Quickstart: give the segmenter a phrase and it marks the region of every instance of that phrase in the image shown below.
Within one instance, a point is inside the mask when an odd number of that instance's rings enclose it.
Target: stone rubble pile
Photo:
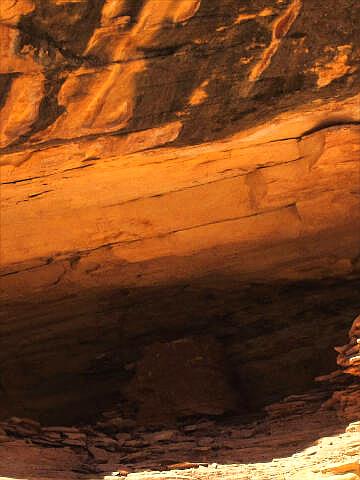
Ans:
[[[350,331],[348,344],[338,348],[338,364],[345,369],[320,378],[320,385],[304,394],[291,395],[278,402],[265,407],[263,416],[251,416],[227,419],[208,416],[188,417],[167,426],[140,426],[134,419],[135,415],[130,413],[124,414],[120,404],[111,410],[103,412],[100,419],[94,425],[64,426],[44,426],[32,419],[13,417],[0,423],[0,448],[11,448],[16,442],[39,449],[61,449],[74,453],[80,462],[72,470],[74,475],[97,475],[119,477],[132,476],[136,472],[143,471],[162,472],[177,470],[189,471],[214,468],[221,463],[233,463],[240,458],[245,462],[268,462],[273,456],[275,447],[278,457],[297,456],[296,452],[306,447],[305,452],[312,456],[309,445],[313,442],[315,430],[319,434],[319,416],[321,416],[321,437],[332,436],[334,425],[339,425],[339,419],[343,422],[353,422],[344,433],[345,437],[353,433],[351,429],[359,430],[360,406],[360,384],[352,377],[342,373],[360,374],[359,350],[360,316],[355,319]],[[360,450],[360,438],[352,446],[356,458]]]
[[[355,383],[351,384],[353,378],[343,374],[348,374],[356,377],[360,376],[360,314],[354,320],[349,332],[349,341],[346,345],[334,348],[338,353],[337,360],[337,364],[342,368],[329,374],[314,379],[320,382],[325,382],[332,385],[333,391],[330,397],[321,406],[321,410],[332,410],[336,412],[336,416],[341,419],[347,421],[359,420],[360,416],[360,385],[358,380],[354,380]]]
[[[345,373],[352,374],[350,375],[360,376],[360,314],[354,321],[351,328],[349,332],[349,341],[346,345],[334,348],[338,353],[337,361],[338,365],[342,367]]]
[[[75,427],[61,426],[43,426],[34,420],[15,417],[0,423],[0,445],[8,442],[21,441],[40,448],[52,449],[67,448],[75,452],[84,459],[80,466],[76,468],[76,474],[98,474],[107,475],[114,471],[126,475],[136,471],[185,469],[211,465],[223,462],[232,462],[238,458],[256,457],[258,461],[265,461],[270,458],[275,446],[279,455],[291,455],[294,451],[294,446],[301,448],[313,439],[313,433],[318,427],[318,414],[320,410],[328,419],[330,425],[324,424],[323,434],[330,434],[332,422],[340,416],[351,420],[358,419],[360,414],[360,386],[352,385],[341,389],[341,383],[338,389],[332,385],[319,388],[306,394],[288,396],[282,401],[266,407],[264,417],[232,418],[230,424],[225,418],[221,420],[209,417],[180,421],[170,427],[139,427],[132,418],[123,418],[117,409],[104,412],[100,420],[93,425],[83,425]],[[302,420],[305,414],[308,419],[305,426]],[[334,410],[342,412],[338,416],[334,415]]]

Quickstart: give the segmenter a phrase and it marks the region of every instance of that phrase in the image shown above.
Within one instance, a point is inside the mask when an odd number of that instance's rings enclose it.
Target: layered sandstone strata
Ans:
[[[256,390],[255,408],[310,386],[312,377],[332,371],[329,347],[341,341],[350,320],[358,312],[360,220],[358,48],[359,4],[351,0],[324,2],[292,0],[281,1],[193,0],[100,1],[4,0],[1,4],[1,232],[1,290],[4,313],[1,319],[0,402],[3,412],[54,418],[101,408],[121,395],[133,398],[130,387],[141,383],[141,366],[147,352],[164,351],[182,338],[204,346],[209,338],[223,353],[224,363],[220,368],[230,372],[221,391],[234,390],[240,406],[251,405]],[[219,411],[232,410],[233,400],[212,406]],[[322,341],[313,348],[310,332],[315,328]],[[194,412],[205,410],[200,392],[199,403],[189,409]],[[252,303],[267,304],[266,313]]]
[[[358,478],[359,388],[350,382],[359,372],[358,319],[351,330],[349,343],[339,351],[338,362],[350,376],[339,375],[314,391],[313,377],[327,374],[336,367],[332,347],[341,343],[360,307],[360,264],[359,65],[360,3],[354,0],[89,0],[2,0],[0,7],[1,62],[0,67],[1,282],[0,369],[0,474],[22,478],[75,478],[86,473],[97,476],[127,470],[130,478],[277,478],[354,480]],[[164,469],[176,464],[174,472],[140,473],[135,469]],[[250,418],[267,405],[266,415],[261,420]],[[226,425],[224,418],[241,418],[238,425]],[[151,422],[173,425],[160,428]]]

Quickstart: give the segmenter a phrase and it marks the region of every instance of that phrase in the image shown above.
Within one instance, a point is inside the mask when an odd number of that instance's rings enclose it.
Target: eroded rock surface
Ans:
[[[267,407],[265,416],[258,418],[236,417],[215,421],[210,417],[202,417],[194,422],[185,421],[179,422],[170,429],[150,428],[139,428],[134,421],[120,417],[117,409],[103,413],[103,419],[93,426],[63,427],[45,427],[28,419],[13,418],[0,424],[0,456],[1,473],[11,477],[42,480],[46,478],[87,478],[96,479],[125,478],[129,480],[182,479],[243,479],[266,480],[283,478],[294,480],[306,479],[313,480],[357,480],[360,476],[359,464],[360,458],[360,403],[356,402],[350,416],[345,402],[330,403],[329,395],[343,397],[360,393],[359,384],[347,384],[338,380],[336,385],[332,384],[310,391],[306,394],[289,396],[279,403]]]
[[[314,387],[313,377],[328,375],[336,366],[331,348],[344,340],[352,319],[359,313],[360,225],[359,59],[360,3],[354,0],[133,0],[2,0],[0,8],[1,63],[0,68],[1,235],[0,418],[18,416],[0,430],[0,447],[6,460],[6,475],[51,478],[59,473],[58,460],[73,479],[89,467],[101,475],[132,459],[143,463],[144,446],[159,460],[143,468],[187,461],[207,464],[179,475],[185,478],[240,478],[278,478],[279,467],[285,478],[323,478],[338,474],[340,480],[357,478],[358,385],[326,386],[329,399],[304,393]],[[271,403],[267,419],[253,438],[251,421],[237,444],[237,430],[212,419],[201,439],[180,429],[130,433],[120,419],[178,422],[185,415],[248,415]],[[342,422],[356,421],[349,431],[297,457],[267,464],[275,446],[286,456],[323,434],[331,436]],[[111,431],[86,431],[68,425],[87,421],[116,404],[117,410]],[[358,376],[358,328],[356,323],[348,344],[339,353],[339,366]],[[167,472],[129,478],[166,478]],[[167,455],[171,445],[178,445],[182,454]],[[165,381],[174,381],[171,395],[167,395]],[[221,467],[232,460],[250,465]],[[291,394],[300,396],[274,405]],[[175,381],[181,370],[185,384]],[[284,429],[294,428],[292,441]],[[305,411],[309,432],[303,432]],[[341,460],[340,469],[328,465]],[[37,469],[40,457],[45,469]]]
[[[345,372],[356,376],[360,376],[360,315],[354,321],[351,328],[349,332],[349,343],[341,347],[336,348],[339,354],[337,358],[337,364],[343,367]]]
[[[325,373],[326,358],[315,353],[310,362],[318,367],[299,374],[300,358],[307,358],[311,335],[299,341],[305,352],[294,352],[295,345],[280,348],[281,342],[301,328],[311,328],[306,314],[300,307],[288,316],[287,326],[276,320],[279,336],[257,348],[251,343],[269,320],[258,318],[249,326],[246,293],[249,284],[281,282],[326,281],[318,291],[324,305],[327,278],[350,281],[352,293],[336,286],[329,321],[322,351],[339,341],[350,318],[359,310],[356,297],[360,250],[358,60],[359,2],[272,1],[223,1],[193,0],[99,1],[6,1],[1,4],[2,73],[1,78],[1,282],[3,303],[1,369],[1,404],[18,407],[17,415],[48,410],[77,411],[82,402],[80,391],[87,391],[93,405],[104,402],[97,394],[116,374],[121,385],[128,383],[135,372],[124,367],[141,359],[144,349],[157,342],[170,342],[209,333],[224,348],[248,398],[253,387],[270,402],[289,392],[272,386],[286,384],[305,387],[310,378]],[[288,300],[281,294],[280,315],[304,294],[301,286]],[[229,306],[221,298],[225,289],[235,292]],[[339,314],[338,303],[348,303],[348,313]],[[270,370],[278,372],[272,385],[268,379]],[[279,365],[289,364],[289,379],[283,371]],[[180,306],[167,314],[170,302]],[[263,371],[264,358],[272,367]],[[300,382],[291,381],[295,370]],[[51,409],[46,397],[55,399]]]
[[[236,1],[185,0],[109,1],[38,1],[8,2],[2,6],[3,86],[1,117],[2,165],[2,267],[8,275],[2,282],[7,296],[30,295],[40,288],[52,289],[60,283],[66,292],[73,286],[148,284],[174,281],[220,270],[257,280],[266,278],[308,278],[350,274],[358,270],[359,186],[358,166],[359,132],[358,62],[359,2],[347,0],[324,5],[314,1],[251,1],[240,4]]]

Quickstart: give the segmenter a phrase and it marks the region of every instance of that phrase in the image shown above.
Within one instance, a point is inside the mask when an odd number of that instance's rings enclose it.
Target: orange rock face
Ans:
[[[340,436],[341,454],[332,451],[324,461],[319,448],[312,464],[311,453],[302,450],[300,464],[287,462],[253,469],[269,432],[276,428],[278,446],[293,442],[276,422],[289,420],[296,430],[295,439],[301,439],[301,426],[288,409],[303,415],[311,398],[290,399],[313,388],[313,377],[326,376],[337,367],[332,346],[340,343],[360,309],[360,181],[359,4],[353,0],[244,0],[2,0],[0,8],[0,201],[0,273],[2,310],[0,320],[0,418],[29,417],[51,424],[93,422],[96,415],[121,401],[120,413],[147,424],[166,418],[170,423],[191,416],[252,415],[268,404],[267,432],[261,432],[243,469],[201,470],[203,461],[212,469],[207,453],[216,451],[215,434],[203,435],[194,458],[170,457],[174,463],[198,462],[199,466],[183,478],[282,478],[337,478],[345,480],[359,478],[351,435]],[[359,389],[348,380],[359,376],[359,316],[350,331],[348,344],[338,348],[338,364],[349,377],[334,373],[329,382],[340,381],[309,415],[313,440],[321,429],[316,432],[315,409],[325,425],[333,413],[332,425],[356,420]],[[81,450],[89,440],[87,432],[47,432],[41,438],[39,427],[27,454],[18,435],[31,427],[15,420],[0,428],[0,445],[13,443],[5,464],[11,465],[19,454],[35,463],[44,453],[35,441],[55,442],[67,438],[61,457],[67,470],[80,468],[93,453]],[[107,446],[104,462],[113,463],[107,456],[123,440],[129,454],[139,455],[139,437],[115,439],[102,432],[91,447]],[[234,429],[220,447],[223,463],[239,462],[230,441],[237,435]],[[20,467],[4,474],[28,476]],[[341,469],[327,467],[328,462],[342,461]],[[241,442],[241,457],[248,447]]]
[[[277,278],[298,279],[350,274],[357,269],[359,216],[358,140],[359,98],[353,84],[357,75],[355,44],[317,45],[319,57],[308,49],[313,33],[310,17],[322,15],[301,1],[276,2],[261,9],[251,5],[239,8],[235,2],[220,6],[219,16],[208,21],[207,31],[198,30],[199,22],[213,11],[210,3],[197,0],[182,2],[147,0],[138,10],[121,1],[91,2],[51,2],[5,2],[2,8],[1,32],[3,52],[4,93],[1,112],[2,182],[1,254],[3,270],[17,272],[4,288],[20,294],[23,288],[48,287],[60,277],[42,273],[49,261],[62,264],[55,271],[65,272],[60,283],[90,285],[106,282],[118,285],[171,281],[202,275],[205,270],[233,270],[227,259],[237,251],[246,261],[230,273],[249,279]],[[305,99],[295,92],[280,95],[281,108],[273,107],[271,116],[261,100],[261,89],[283,78],[279,69],[288,48],[292,48],[297,76],[307,74],[306,64],[324,63],[319,75],[321,91],[328,87],[327,95],[304,88]],[[245,114],[236,122],[213,89],[231,80],[223,66],[198,57],[197,50],[234,44],[236,34],[245,44],[236,56],[247,60],[238,65],[230,55],[234,71],[245,77],[234,84],[239,93],[236,102],[245,103],[258,114]],[[131,271],[143,270],[143,263],[157,263],[168,257],[172,269],[155,268],[144,280],[125,271],[103,274],[104,267],[119,270],[121,264],[132,265]],[[213,97],[223,123],[220,134],[215,133]],[[23,277],[28,265],[36,265],[35,277],[45,278],[43,282]],[[340,52],[332,68],[326,58],[335,48]],[[80,257],[76,268],[71,272],[67,264],[74,255]],[[99,265],[94,276],[86,274],[87,263]],[[188,81],[189,68],[195,68],[199,60],[198,72]],[[269,88],[267,96],[273,103],[278,92]],[[314,243],[320,248],[316,260],[311,253]],[[213,249],[222,250],[214,261]],[[271,252],[263,262],[263,249]],[[230,16],[225,24],[220,12]],[[281,253],[272,251],[275,245],[281,248]],[[185,39],[192,47],[183,47]]]

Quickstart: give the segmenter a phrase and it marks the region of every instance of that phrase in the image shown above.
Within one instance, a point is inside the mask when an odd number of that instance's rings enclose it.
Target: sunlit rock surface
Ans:
[[[1,218],[0,418],[27,417],[42,423],[37,432],[49,425],[95,423],[99,414],[117,404],[118,414],[141,424],[174,422],[206,415],[218,418],[257,414],[262,407],[275,404],[269,415],[286,409],[280,399],[305,394],[314,388],[313,377],[332,377],[326,395],[311,413],[309,438],[300,432],[304,424],[296,420],[300,449],[278,454],[287,457],[325,434],[335,438],[332,449],[300,454],[300,463],[281,465],[284,478],[355,480],[359,474],[353,439],[358,437],[356,384],[335,387],[333,381],[356,382],[359,374],[358,319],[350,333],[348,344],[338,350],[338,368],[332,347],[345,343],[351,323],[360,312],[360,116],[359,69],[360,3],[354,0],[117,0],[2,0],[0,7],[0,144]],[[4,427],[0,432],[0,448],[7,465],[5,475],[34,478],[59,477],[58,459],[71,479],[89,462],[83,432],[73,431],[72,444],[50,449],[31,440],[31,445]],[[265,461],[258,478],[281,478],[278,465],[268,464],[277,444],[270,436],[270,455],[208,455],[206,440],[198,445],[205,456],[186,460],[209,464],[179,475],[186,478],[240,478],[256,478],[252,464]],[[250,464],[243,470],[210,466],[220,462]],[[52,465],[45,471],[30,470],[41,458]],[[299,416],[304,414],[310,399],[299,400]],[[264,430],[256,448],[264,449],[268,432]],[[341,422],[356,422],[348,433]],[[127,445],[136,456],[140,444]],[[286,429],[287,412],[278,427]],[[330,467],[335,461],[351,466]],[[186,461],[179,454],[173,463]]]

